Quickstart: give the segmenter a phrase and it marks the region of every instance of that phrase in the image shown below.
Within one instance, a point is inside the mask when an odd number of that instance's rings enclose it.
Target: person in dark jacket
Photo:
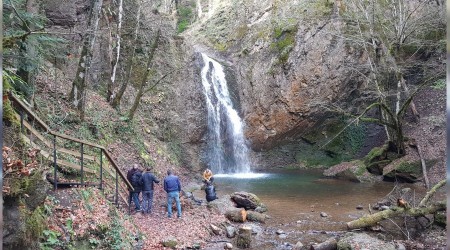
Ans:
[[[206,196],[206,200],[209,202],[214,200],[217,199],[215,188],[212,184],[212,182],[207,182],[206,185],[205,190]]]
[[[174,175],[173,174],[171,170],[167,170],[167,176],[164,180],[164,189],[167,193],[168,215],[169,218],[173,217],[172,216],[172,199],[175,199],[177,208],[177,214],[178,218],[181,218],[181,210],[180,197],[181,185],[178,177]]]
[[[148,167],[147,166],[146,172],[143,173],[141,178],[142,186],[142,192],[143,202],[142,206],[144,214],[145,213],[151,213],[153,197],[154,187],[154,183],[159,183],[160,181],[150,172],[152,168]]]
[[[135,211],[139,212],[140,211],[141,211],[139,200],[139,195],[142,189],[141,176],[142,178],[142,172],[137,164],[134,164],[133,168],[135,169],[131,176],[131,177],[129,180],[134,189],[135,190],[131,192],[131,196],[135,205]],[[131,199],[130,197],[130,201],[131,203]],[[128,173],[127,176],[128,178]]]

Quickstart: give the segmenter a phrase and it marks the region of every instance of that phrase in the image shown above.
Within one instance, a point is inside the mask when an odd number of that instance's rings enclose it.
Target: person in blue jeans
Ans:
[[[164,189],[167,193],[168,215],[169,218],[173,217],[172,216],[172,199],[175,199],[176,203],[177,210],[177,214],[178,218],[181,218],[181,209],[180,198],[179,198],[181,190],[181,185],[178,177],[174,175],[173,174],[171,170],[167,170],[167,176],[164,180]]]
[[[149,171],[151,171],[151,167],[147,167],[146,170],[147,171],[142,174],[141,180],[142,184],[142,192],[143,202],[142,206],[143,210],[143,213],[151,213],[152,204],[153,198],[154,187],[154,183],[159,183],[160,181]]]

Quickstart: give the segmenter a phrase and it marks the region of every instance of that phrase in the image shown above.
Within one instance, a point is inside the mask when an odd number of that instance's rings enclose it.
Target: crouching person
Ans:
[[[211,182],[207,182],[206,184],[205,191],[206,195],[206,199],[209,203],[210,202],[214,200],[217,199],[215,188],[212,184]]]

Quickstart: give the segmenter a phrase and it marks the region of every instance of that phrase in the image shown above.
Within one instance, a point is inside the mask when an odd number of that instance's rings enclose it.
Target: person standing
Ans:
[[[172,216],[172,199],[175,199],[176,203],[177,210],[177,214],[178,218],[181,218],[181,208],[180,199],[181,185],[178,177],[174,175],[173,174],[171,170],[169,170],[168,169],[166,178],[164,180],[164,189],[167,193],[168,216],[170,219]]]
[[[132,177],[137,170],[138,170],[137,166],[138,166],[137,164],[133,164],[133,165],[129,171],[127,173],[127,178],[128,182],[132,185]],[[133,196],[134,190],[132,191],[130,188],[129,193],[129,203],[131,207],[131,203],[132,199],[136,207],[136,200],[134,200],[134,194]],[[138,199],[137,202],[139,202]]]
[[[142,181],[141,183],[142,172],[137,164],[133,164],[135,165],[132,167],[136,169],[134,173],[132,174],[130,182],[134,189],[134,190],[131,194],[132,197],[135,204],[135,211],[139,212],[141,209],[139,201],[139,195],[142,189]]]
[[[152,168],[148,167],[147,167],[145,172],[143,173],[141,178],[142,186],[142,192],[143,202],[142,206],[144,214],[145,213],[151,213],[153,197],[154,189],[154,183],[159,183],[160,181],[150,172]]]

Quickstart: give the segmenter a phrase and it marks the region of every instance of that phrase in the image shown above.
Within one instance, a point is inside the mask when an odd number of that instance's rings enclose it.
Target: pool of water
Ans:
[[[292,224],[299,230],[345,230],[345,223],[368,213],[369,204],[374,204],[391,192],[396,184],[387,182],[377,183],[357,183],[334,179],[323,179],[322,171],[312,170],[275,170],[269,172],[240,175],[215,175],[214,183],[219,196],[239,191],[244,191],[256,194],[268,208],[267,214],[273,217],[266,223],[274,225]],[[321,212],[327,213],[328,217],[320,217]],[[359,205],[363,205],[363,210],[355,209]]]

